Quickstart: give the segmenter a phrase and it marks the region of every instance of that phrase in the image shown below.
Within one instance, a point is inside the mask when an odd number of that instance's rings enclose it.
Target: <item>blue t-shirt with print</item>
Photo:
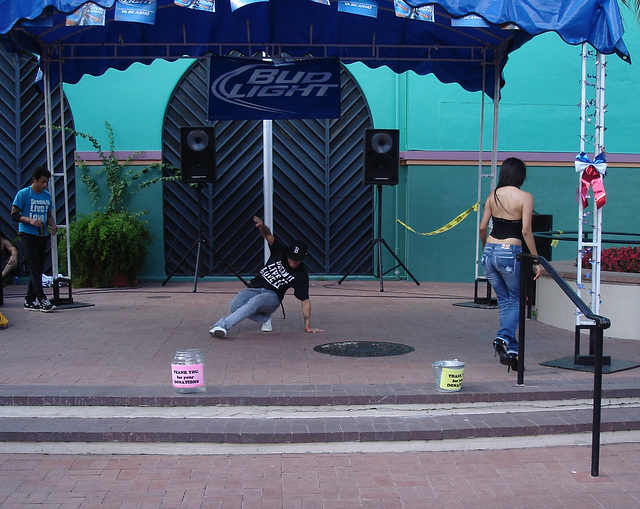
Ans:
[[[41,193],[37,193],[29,186],[18,191],[12,205],[17,208],[22,216],[41,220],[45,226],[41,229],[28,223],[19,223],[19,232],[31,235],[40,236],[44,236],[48,235],[48,231],[46,227],[47,222],[48,212],[53,210],[51,196],[49,191],[45,189]]]

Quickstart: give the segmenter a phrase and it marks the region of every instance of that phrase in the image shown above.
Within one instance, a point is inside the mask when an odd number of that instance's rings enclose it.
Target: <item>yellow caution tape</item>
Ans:
[[[476,202],[473,206],[468,209],[460,214],[451,221],[442,227],[434,231],[426,233],[419,233],[398,219],[395,220],[410,231],[419,235],[428,236],[439,234],[447,231],[457,225],[465,219],[472,211],[478,211],[479,202]]]
[[[558,243],[558,239],[557,238],[553,240],[552,240],[550,245],[552,246],[550,247],[557,247]],[[553,235],[556,237],[558,237],[564,233],[562,230],[558,230],[557,234]]]

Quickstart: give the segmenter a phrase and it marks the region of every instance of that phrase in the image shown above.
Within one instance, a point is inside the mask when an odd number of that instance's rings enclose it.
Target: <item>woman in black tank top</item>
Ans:
[[[526,165],[518,158],[508,158],[502,164],[497,185],[485,202],[485,208],[480,226],[480,235],[483,245],[482,265],[488,280],[497,296],[499,311],[500,327],[493,342],[495,356],[499,355],[501,364],[508,366],[508,370],[518,371],[518,343],[516,332],[519,322],[520,266],[517,256],[522,250],[523,241],[533,255],[537,255],[535,244],[531,230],[533,206],[533,196],[519,189],[526,178]],[[541,268],[538,264],[535,268],[536,273],[535,278],[539,277]],[[487,230],[490,219],[492,222],[492,229],[488,237]]]

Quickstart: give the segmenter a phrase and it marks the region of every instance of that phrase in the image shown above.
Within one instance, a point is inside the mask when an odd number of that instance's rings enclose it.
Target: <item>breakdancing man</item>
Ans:
[[[247,318],[262,324],[261,331],[266,332],[272,332],[271,316],[280,305],[288,289],[293,288],[295,297],[301,301],[304,329],[308,333],[325,332],[310,325],[311,307],[309,296],[309,276],[303,262],[307,252],[307,245],[301,241],[296,241],[287,247],[283,242],[275,238],[271,231],[258,216],[254,216],[253,221],[263,237],[270,247],[270,256],[266,264],[251,281],[248,287],[240,291],[232,300],[230,306],[231,314],[220,318],[210,331],[211,336],[222,339],[226,337],[230,328]]]

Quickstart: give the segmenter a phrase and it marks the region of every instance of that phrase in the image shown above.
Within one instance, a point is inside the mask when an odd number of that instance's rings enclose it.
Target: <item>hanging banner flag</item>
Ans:
[[[247,5],[258,2],[267,2],[270,0],[230,0],[230,4],[232,12],[246,5]]]
[[[451,18],[451,27],[490,27],[490,25],[485,19],[480,16],[474,14],[470,14],[459,18]]]
[[[412,7],[403,0],[394,0],[394,7],[397,18],[398,17],[414,19],[422,21],[433,22],[435,21],[434,14],[434,5],[428,5],[417,7]]]
[[[105,26],[106,9],[94,3],[88,2],[66,17],[66,26]]]
[[[133,22],[149,24],[155,24],[156,8],[157,0],[117,0],[115,6],[114,20],[117,21]]]
[[[208,12],[215,12],[215,0],[174,0],[174,4],[178,6],[196,10],[200,10]]]
[[[338,7],[338,11],[348,13],[377,18],[378,5],[377,0],[339,0]]]
[[[338,58],[312,58],[291,62],[277,62],[247,58],[212,57],[210,69],[209,120],[244,120],[298,118],[340,118],[340,64]]]

